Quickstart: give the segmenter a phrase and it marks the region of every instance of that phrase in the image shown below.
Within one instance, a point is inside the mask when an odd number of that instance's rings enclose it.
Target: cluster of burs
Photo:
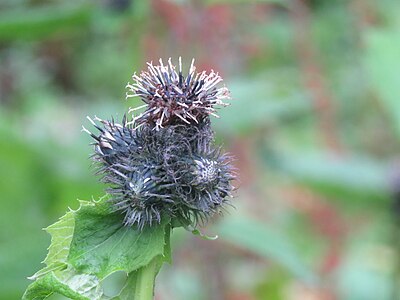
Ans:
[[[182,66],[180,58],[178,69],[173,65],[170,58],[165,66],[161,59],[158,66],[148,62],[148,70],[132,76],[133,82],[127,85],[127,98],[138,96],[145,103],[141,107],[130,109],[119,124],[113,120],[89,119],[98,130],[98,134],[90,133],[94,140],[95,152],[93,156],[103,181],[109,185],[107,192],[111,195],[110,199],[113,209],[123,214],[123,224],[127,226],[136,226],[141,229],[146,226],[159,223],[163,217],[188,225],[204,224],[213,214],[221,212],[231,195],[233,189],[232,182],[235,178],[230,156],[221,152],[221,148],[214,146],[214,135],[210,125],[210,115],[216,116],[216,106],[226,106],[223,100],[229,98],[229,90],[225,87],[217,87],[222,80],[216,72],[196,72],[193,61],[186,76],[182,75]]]

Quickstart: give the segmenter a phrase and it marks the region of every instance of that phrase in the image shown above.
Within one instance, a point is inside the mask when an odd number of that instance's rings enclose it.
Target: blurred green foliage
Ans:
[[[139,1],[120,0],[88,1],[5,0],[0,3],[0,181],[1,200],[0,221],[0,299],[19,299],[29,282],[26,278],[39,269],[51,239],[41,229],[56,221],[69,207],[78,208],[78,199],[87,200],[100,198],[104,189],[91,169],[89,139],[81,130],[81,124],[88,125],[85,116],[121,117],[127,107],[137,105],[139,100],[124,102],[124,87],[131,74],[144,68],[146,61],[182,56],[186,64],[195,56],[198,68],[215,69],[222,73],[232,93],[232,106],[220,111],[221,118],[213,120],[219,141],[238,158],[237,163],[241,177],[234,212],[204,230],[210,235],[219,234],[218,241],[204,241],[178,229],[173,235],[174,263],[161,271],[157,288],[159,299],[312,299],[399,299],[396,290],[400,279],[397,267],[399,260],[398,221],[400,211],[398,161],[400,122],[400,84],[397,72],[400,66],[400,4],[397,0],[305,1],[169,1],[165,0]],[[122,281],[117,277],[109,280],[110,292]]]
[[[72,31],[83,27],[89,21],[91,10],[87,7],[72,7],[56,5],[52,7],[51,5],[38,8],[34,7],[28,10],[4,11],[0,17],[0,40],[11,40],[24,39],[24,40],[45,38],[62,34],[65,35]]]

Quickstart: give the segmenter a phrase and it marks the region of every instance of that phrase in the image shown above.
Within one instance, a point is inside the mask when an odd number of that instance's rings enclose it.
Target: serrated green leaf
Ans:
[[[123,271],[130,273],[148,264],[154,257],[164,254],[164,250],[165,242],[164,238],[166,227],[170,220],[164,219],[162,223],[140,230],[133,227],[127,227],[122,225],[122,216],[118,213],[110,213],[108,204],[105,198],[98,202],[90,202],[82,203],[80,209],[75,212],[75,229],[68,258],[68,262],[76,268],[79,272],[97,275],[101,279],[116,271]]]
[[[45,228],[45,231],[49,233],[52,237],[51,244],[49,248],[48,247],[49,252],[44,261],[45,265],[49,265],[55,262],[66,262],[68,256],[70,243],[71,243],[74,231],[74,216],[72,211],[69,211],[57,222]]]
[[[72,211],[69,211],[56,222],[45,229],[51,236],[51,243],[48,249],[48,254],[43,262],[47,266],[33,275],[33,276],[29,278],[33,280],[45,275],[49,272],[58,270],[66,268],[69,251],[70,244],[72,240],[74,229],[74,215]]]
[[[78,274],[72,269],[47,273],[46,275],[41,277],[31,284],[26,291],[22,299],[27,300],[34,300],[45,299],[55,292],[75,300],[97,300],[102,299],[103,295],[102,289],[96,276],[85,274]]]
[[[155,268],[155,275],[165,261],[171,262],[171,253],[169,241],[170,228],[169,221],[166,219],[160,224],[140,230],[122,225],[122,216],[117,213],[111,213],[106,196],[98,201],[82,201],[79,209],[75,211],[70,211],[57,222],[47,228],[46,231],[51,234],[51,243],[48,254],[44,262],[47,266],[30,278],[36,280],[29,286],[24,295],[24,299],[44,299],[54,293],[58,293],[73,299],[106,299],[103,293],[100,281],[112,273],[121,270],[131,274],[128,278],[130,287],[138,272],[152,261],[156,261]],[[121,292],[118,299],[131,299],[131,291],[125,288]]]

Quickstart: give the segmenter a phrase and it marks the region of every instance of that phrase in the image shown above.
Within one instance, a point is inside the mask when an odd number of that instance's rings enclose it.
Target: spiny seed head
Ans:
[[[227,88],[217,86],[223,80],[215,71],[197,73],[193,60],[186,78],[182,73],[181,58],[177,71],[169,58],[167,66],[161,60],[159,65],[148,64],[148,70],[133,76],[134,83],[127,85],[128,90],[127,97],[139,96],[146,104],[129,112],[145,107],[141,114],[129,121],[125,115],[121,124],[97,118],[89,120],[99,132],[95,134],[84,128],[94,140],[94,153],[92,157],[97,164],[97,173],[102,176],[102,181],[109,185],[107,191],[111,196],[110,202],[113,209],[124,215],[123,223],[127,226],[136,226],[141,229],[145,226],[160,222],[164,216],[171,219],[172,224],[203,224],[214,214],[222,211],[233,190],[232,182],[235,178],[235,173],[231,164],[232,158],[214,147],[214,135],[211,129],[209,115],[215,115],[217,105],[228,105],[222,101],[230,96]]]
[[[195,163],[192,167],[192,174],[194,177],[193,183],[198,186],[207,186],[212,185],[218,180],[218,176],[221,170],[220,169],[217,162],[214,160],[212,160],[205,158],[200,157],[200,158],[194,160],[194,164]]]
[[[208,117],[199,123],[191,125],[172,125],[156,130],[148,124],[138,127],[134,122],[130,122],[124,116],[122,124],[95,118],[95,120],[89,119],[99,132],[95,134],[85,129],[93,138],[95,151],[93,158],[97,163],[98,168],[97,172],[102,175],[102,181],[110,185],[108,193],[112,195],[110,200],[115,211],[121,211],[124,215],[124,224],[128,226],[136,225],[140,228],[160,222],[162,216],[166,215],[173,219],[188,221],[192,224],[203,223],[213,214],[221,211],[233,189],[231,182],[235,177],[229,156],[221,154],[220,150],[212,147],[213,135]]]
[[[229,99],[229,90],[225,87],[217,87],[222,80],[218,73],[212,71],[208,74],[204,71],[200,73],[196,72],[193,59],[188,74],[186,77],[182,74],[182,67],[181,58],[179,58],[179,68],[177,71],[170,58],[165,66],[160,58],[159,65],[154,65],[148,62],[148,70],[142,72],[139,76],[135,74],[132,77],[134,82],[127,84],[127,91],[126,98],[138,96],[144,101],[145,105],[130,110],[132,111],[145,107],[144,112],[137,116],[135,120],[138,125],[146,123],[156,128],[157,130],[168,125],[200,123],[202,119],[211,115],[218,117],[215,106],[225,106],[229,104],[223,102],[224,99]]]

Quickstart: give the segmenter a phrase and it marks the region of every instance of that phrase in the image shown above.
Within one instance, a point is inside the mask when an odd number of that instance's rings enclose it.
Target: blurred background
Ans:
[[[218,241],[205,241],[182,230],[176,230],[173,235],[174,263],[162,269],[157,282],[156,299],[199,300],[217,299],[242,300],[284,299],[295,300],[375,300],[400,299],[400,158],[400,2],[395,0],[263,0],[256,1],[234,0],[154,0],[150,1],[108,0],[97,1],[37,0],[0,0],[0,299],[19,299],[30,280],[25,279],[41,267],[51,238],[40,229],[56,221],[69,207],[77,209],[79,199],[99,198],[105,187],[98,183],[88,158],[92,151],[89,137],[80,131],[82,124],[90,128],[86,116],[121,117],[128,107],[138,105],[137,100],[125,101],[125,86],[133,72],[143,70],[147,61],[182,57],[187,68],[194,56],[198,70],[215,70],[221,73],[232,94],[231,106],[220,111],[221,118],[213,120],[218,142],[235,155],[240,177],[233,209],[223,218],[217,218],[203,231],[209,235],[219,234]],[[104,281],[106,290],[111,296],[122,284],[122,273]]]

